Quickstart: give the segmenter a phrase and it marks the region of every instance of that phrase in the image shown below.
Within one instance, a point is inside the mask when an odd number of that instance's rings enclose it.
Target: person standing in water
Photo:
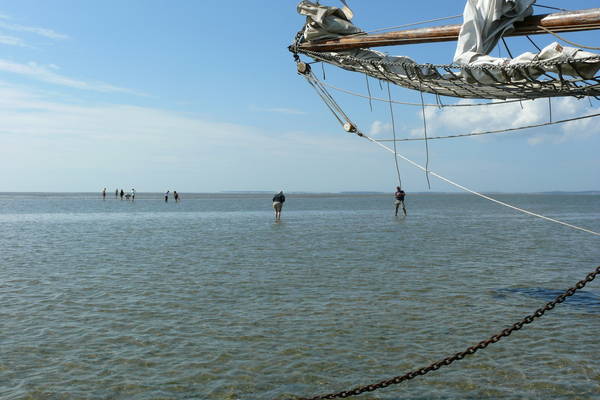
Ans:
[[[170,191],[168,190],[167,190],[164,196],[164,201],[167,202],[168,202],[168,199]]]
[[[275,211],[275,220],[278,221],[280,220],[282,207],[284,202],[285,202],[285,197],[282,190],[279,193],[274,196],[272,200],[273,202],[273,208]]]
[[[397,186],[395,194],[394,193],[395,200],[394,205],[395,203],[395,216],[397,216],[400,205],[402,205],[402,209],[404,213],[405,217],[407,214],[404,202],[405,198],[405,192],[398,186]]]
[[[179,202],[179,195],[176,190],[175,192],[174,190],[173,195],[176,202]]]
[[[132,188],[131,191],[131,200],[133,201],[135,200],[135,196],[136,192],[134,188]]]
[[[106,197],[106,189],[105,187],[102,191],[102,197],[104,201]]]
[[[115,198],[118,198],[119,194],[119,190],[117,188],[115,191]]]
[[[123,200],[124,192],[122,188],[119,193],[120,195],[120,199]]]

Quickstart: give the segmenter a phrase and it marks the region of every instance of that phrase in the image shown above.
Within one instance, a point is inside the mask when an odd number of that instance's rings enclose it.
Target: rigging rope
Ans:
[[[390,85],[388,81],[387,84],[388,97],[390,101],[389,105],[391,118],[392,128],[393,134],[395,140],[396,136],[396,133],[394,116],[393,109],[391,101],[391,98]],[[394,158],[397,175],[399,183],[399,187],[402,188],[402,184],[400,172],[398,162],[396,145],[396,141],[394,140]]]
[[[472,136],[477,136],[491,134],[502,133],[521,130],[552,125],[590,118],[596,117],[600,116],[600,113],[593,114],[550,122],[519,127],[513,128],[508,128],[497,130],[492,130],[480,132],[476,132],[461,134],[442,136],[438,136],[428,137],[428,140],[457,138]],[[403,138],[399,139],[395,140],[399,142],[408,141],[415,141],[426,140],[423,138]],[[379,142],[390,142],[394,140],[394,139],[374,139],[374,141]]]
[[[367,89],[369,96],[370,98],[371,96],[371,94],[369,82],[368,78],[369,78],[367,74],[365,74],[366,83]],[[373,108],[372,101],[369,97],[369,101],[370,111],[373,112]]]
[[[538,7],[544,8],[557,10],[562,11],[569,11],[566,9],[560,8],[549,6],[537,4],[533,4],[533,6]]]
[[[344,129],[366,139],[391,152],[397,157],[402,159],[425,172],[430,174],[462,190],[514,210],[542,219],[598,236],[600,236],[600,233],[539,214],[523,209],[501,201],[468,188],[453,181],[428,169],[398,153],[393,149],[366,135],[357,128],[347,116],[340,107],[324,86],[320,86],[320,82],[315,78],[309,68],[303,75],[309,82],[314,87],[336,117],[340,123],[344,124]],[[345,119],[347,123],[342,123],[341,118]],[[334,110],[341,112],[338,116]]]
[[[505,104],[518,102],[523,101],[520,99],[511,99],[513,100],[496,101],[481,103],[450,104],[436,104],[405,102],[398,101],[396,100],[392,100],[392,103],[396,104],[423,107],[421,106],[430,107],[442,108],[449,107],[467,107],[484,106]],[[373,97],[365,95],[345,89],[341,88],[335,86],[325,82],[321,82],[321,84],[337,91],[358,97],[387,103],[389,100],[383,98]],[[377,80],[381,83],[380,79]]]
[[[426,171],[425,172],[429,189],[431,189],[431,186],[428,173],[429,165],[429,151],[428,144],[427,125],[424,105],[422,107],[422,114],[424,130],[424,135],[426,154],[426,163],[425,167]],[[419,91],[422,104],[424,104],[423,91]]]
[[[354,35],[367,34],[381,32],[389,30],[402,28],[419,25],[446,20],[454,19],[462,17],[464,15],[460,14],[458,15],[443,17],[427,20],[411,23],[401,25],[385,28],[381,28],[374,30],[362,32]],[[353,35],[348,35],[351,36]]]
[[[438,174],[432,171],[429,171],[430,174],[460,189],[483,198],[501,205],[526,214],[552,222],[578,230],[592,234],[596,236],[600,236],[600,233],[555,219],[523,209],[501,201],[468,188]],[[424,171],[428,170],[419,164],[398,153],[397,156],[416,167]],[[393,152],[393,150],[366,135],[362,134],[363,137],[391,152]]]
[[[366,73],[374,78],[385,80],[406,88],[452,97],[486,99],[531,99],[547,97],[573,96],[580,97],[600,94],[600,76],[590,76],[596,72],[594,68],[600,65],[600,55],[589,55],[583,54],[565,63],[563,59],[548,59],[501,65],[492,64],[456,65],[417,64],[402,57],[391,57],[375,52],[372,57],[358,57],[350,53],[318,52],[298,48],[299,52],[319,61],[326,62],[343,69],[356,72]],[[554,72],[557,76],[549,75]]]
[[[550,30],[542,26],[538,26],[538,28],[539,28],[554,36],[560,40],[564,42],[580,48],[583,48],[591,50],[600,50],[600,47],[596,47],[586,46],[570,41]]]

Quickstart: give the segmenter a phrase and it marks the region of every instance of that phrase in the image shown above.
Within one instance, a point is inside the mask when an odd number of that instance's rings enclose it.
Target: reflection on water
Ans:
[[[541,300],[546,303],[555,299],[560,295],[564,294],[565,290],[557,290],[542,288],[507,288],[496,290],[497,298],[505,298],[509,296],[521,295],[530,297]],[[581,311],[593,313],[600,313],[600,296],[585,290],[577,291],[577,296],[568,297],[565,304],[569,306],[576,307]]]
[[[525,216],[466,195],[408,195],[408,217],[395,219],[391,195],[289,195],[279,223],[275,223],[269,195],[183,195],[182,203],[164,203],[160,194],[137,194],[135,203],[84,194],[0,195],[0,351],[0,399],[264,399],[338,391],[396,376],[463,350],[522,319],[596,268],[600,255],[597,238]],[[600,399],[600,365],[598,340],[600,284],[595,281],[536,322],[471,357],[421,378],[362,397],[384,399],[511,398]],[[600,196],[499,195],[501,200],[598,231],[600,227]]]

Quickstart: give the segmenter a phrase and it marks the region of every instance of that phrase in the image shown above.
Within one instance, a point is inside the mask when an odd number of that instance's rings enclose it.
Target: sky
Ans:
[[[280,0],[271,2],[236,1],[220,2],[149,0],[114,0],[92,1],[70,0],[1,0],[0,11],[0,192],[91,192],[135,187],[138,192],[286,191],[290,192],[393,191],[398,182],[393,155],[364,139],[345,133],[309,84],[298,73],[287,47],[305,20],[296,11],[297,1]],[[429,142],[429,169],[474,190],[486,192],[519,192],[600,190],[600,123],[591,119],[507,134]],[[427,109],[426,118],[429,136],[463,133],[478,129],[498,129],[549,121],[547,99],[528,102],[482,108]],[[349,0],[355,24],[367,30],[462,14],[465,1],[400,2],[396,0],[365,1]],[[390,113],[387,103],[374,102],[372,112],[367,100],[332,91],[334,96],[363,131],[379,139],[392,137]],[[422,63],[451,63],[455,42],[385,48],[389,54],[406,55]],[[424,173],[404,161],[398,163],[404,189],[408,192],[457,190],[432,176],[430,190]],[[600,112],[600,100],[563,98],[552,100],[552,116],[554,120]],[[397,137],[423,136],[423,121],[420,107],[394,106]],[[314,64],[317,75],[329,84],[366,94],[365,76]],[[423,142],[399,142],[397,152],[421,164],[427,161]],[[564,35],[575,42],[598,47],[600,34],[595,31]],[[420,101],[418,93],[393,86],[392,97],[397,100]],[[532,46],[522,38],[507,38],[513,54],[532,50]],[[369,87],[375,97],[387,97],[387,88],[372,80]],[[599,7],[590,0],[570,0],[569,9]],[[542,46],[557,40],[546,34],[533,37]],[[564,8],[565,1],[545,0],[538,4]],[[491,55],[507,56],[505,49],[495,49]],[[432,24],[461,23],[460,18]],[[328,0],[321,3],[338,6],[338,0]],[[425,94],[425,102],[436,102],[432,96]],[[538,7],[535,14],[552,12]]]

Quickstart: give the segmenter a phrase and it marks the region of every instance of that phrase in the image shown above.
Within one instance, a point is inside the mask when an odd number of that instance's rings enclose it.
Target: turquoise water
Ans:
[[[94,194],[0,194],[0,399],[279,399],[339,391],[397,376],[465,349],[521,319],[582,278],[600,264],[600,238],[520,214],[471,196],[459,194],[427,194],[407,196],[407,218],[394,218],[391,195],[289,195],[279,223],[274,223],[269,195],[184,195],[181,203],[164,203],[160,194],[139,194],[134,203]],[[595,282],[526,328],[473,356],[420,378],[358,397],[362,399],[600,399],[600,280]],[[600,195],[497,195],[500,200],[600,232]]]

